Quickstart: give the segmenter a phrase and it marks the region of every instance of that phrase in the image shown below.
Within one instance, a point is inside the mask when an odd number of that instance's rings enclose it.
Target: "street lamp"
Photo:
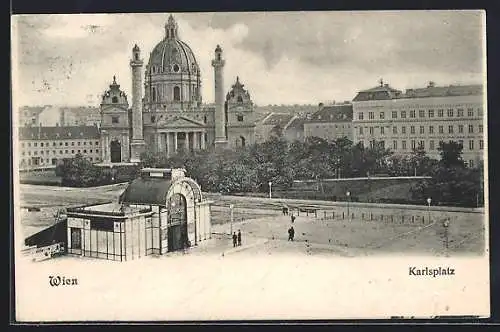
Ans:
[[[347,212],[349,220],[350,222],[350,209],[349,211],[350,203],[350,192],[348,191],[346,192],[347,200]]]
[[[230,211],[230,233],[232,237],[233,231],[233,213],[234,205],[232,204],[229,205]]]
[[[427,208],[428,212],[428,216],[429,222],[431,221],[430,214],[430,209],[431,201],[432,201],[430,197],[428,199],[427,197],[428,210]]]
[[[443,223],[443,224],[445,231],[445,247],[447,257],[448,255],[448,251],[449,245],[448,246],[449,239],[448,241],[449,234],[448,236],[449,219],[446,219]]]
[[[271,200],[272,196],[272,182],[270,181],[268,182],[269,188],[269,197]]]

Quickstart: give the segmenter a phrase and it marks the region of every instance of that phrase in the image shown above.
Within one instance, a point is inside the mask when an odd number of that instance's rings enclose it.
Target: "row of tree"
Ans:
[[[474,168],[467,168],[462,159],[462,146],[455,142],[443,143],[439,146],[440,160],[429,158],[423,149],[418,149],[407,155],[394,155],[391,151],[376,144],[372,147],[366,148],[345,138],[330,141],[315,137],[289,143],[279,135],[274,135],[268,141],[236,150],[217,151],[213,150],[199,151],[187,154],[181,153],[169,157],[165,154],[146,152],[141,157],[142,161],[140,167],[183,167],[202,187],[204,191],[224,193],[265,192],[269,189],[268,182],[272,182],[273,188],[285,190],[292,188],[293,180],[304,179],[314,179],[360,177],[381,174],[392,176],[431,176],[430,180],[423,181],[411,189],[414,199],[425,201],[425,197],[433,197],[434,201],[473,206],[482,203],[483,191],[483,172],[481,164]],[[116,181],[116,176],[101,170],[79,156],[64,162],[58,169],[65,185],[84,186],[93,185]],[[126,172],[130,178],[135,176],[137,169]]]

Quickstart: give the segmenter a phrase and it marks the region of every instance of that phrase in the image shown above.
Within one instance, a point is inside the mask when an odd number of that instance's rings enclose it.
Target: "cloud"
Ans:
[[[431,79],[439,84],[478,82],[482,77],[482,17],[479,11],[449,11],[445,12],[415,11],[409,12],[373,12],[211,13],[175,14],[181,39],[190,45],[201,67],[203,99],[207,102],[214,101],[212,61],[216,44],[222,45],[226,62],[224,87],[229,90],[238,75],[257,104],[278,103],[316,103],[322,100],[352,100],[357,90],[372,87],[382,77],[396,88],[421,86]],[[137,43],[146,62],[152,49],[164,36],[164,26],[169,14],[101,14],[97,15],[36,15],[15,17],[14,43],[17,49],[17,82],[23,87],[16,92],[21,104],[81,104],[86,102],[88,94],[93,96],[103,93],[115,74],[126,94],[131,95],[131,72],[129,66],[132,46]]]

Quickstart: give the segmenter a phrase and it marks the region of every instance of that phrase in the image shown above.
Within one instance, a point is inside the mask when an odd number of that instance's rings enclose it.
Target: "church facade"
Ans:
[[[142,153],[146,151],[171,155],[181,151],[189,153],[196,150],[211,149],[235,149],[255,142],[255,129],[254,106],[249,93],[237,77],[229,92],[224,92],[224,71],[225,61],[222,48],[218,45],[215,49],[212,64],[214,70],[215,104],[204,104],[202,99],[201,74],[199,65],[191,48],[179,38],[178,26],[171,14],[165,26],[165,36],[154,48],[145,67],[139,46],[134,45],[130,65],[132,72],[132,102],[129,106],[128,98],[115,79],[103,96],[101,104],[101,135],[102,159],[104,163],[138,162]]]

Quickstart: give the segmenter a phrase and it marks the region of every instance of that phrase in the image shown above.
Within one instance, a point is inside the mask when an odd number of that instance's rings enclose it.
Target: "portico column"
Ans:
[[[174,132],[173,135],[174,133],[174,151],[177,152],[178,150],[178,132]]]
[[[200,133],[196,132],[193,132],[193,148],[194,150],[198,150],[199,148],[199,143],[198,134]]]
[[[163,152],[163,146],[162,137],[162,133],[157,133],[157,138],[156,136],[157,142],[157,149],[159,153]]]
[[[185,132],[185,152],[189,152],[189,132]]]
[[[167,155],[169,156],[173,154],[172,147],[172,133],[168,132],[166,133],[167,149]]]
[[[201,132],[201,149],[205,149],[205,133],[203,132]]]

